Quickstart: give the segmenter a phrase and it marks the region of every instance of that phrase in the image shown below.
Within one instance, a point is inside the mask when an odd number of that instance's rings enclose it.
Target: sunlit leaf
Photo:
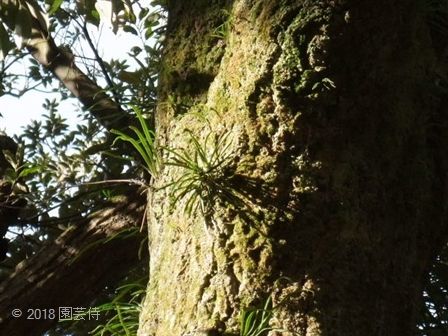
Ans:
[[[130,33],[134,35],[138,35],[138,34],[137,30],[133,27],[128,25],[126,25],[123,27],[123,31]]]
[[[49,10],[48,13],[50,15],[54,14],[60,7],[62,5],[63,1],[64,0],[53,0],[53,1]]]

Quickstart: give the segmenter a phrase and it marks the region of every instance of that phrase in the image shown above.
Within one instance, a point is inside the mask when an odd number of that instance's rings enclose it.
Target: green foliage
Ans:
[[[270,297],[269,297],[264,304],[263,308],[256,308],[243,310],[241,314],[240,321],[240,336],[259,336],[268,335],[266,334],[274,328],[268,326],[273,314],[272,301]]]
[[[59,214],[63,218],[74,216],[73,220],[91,211],[98,201],[106,199],[113,194],[112,188],[104,186],[94,188],[86,182],[117,178],[127,178],[122,175],[125,170],[129,176],[135,176],[136,164],[122,159],[123,155],[118,148],[111,148],[103,129],[90,114],[84,111],[79,115],[80,122],[75,125],[69,125],[59,112],[59,102],[71,98],[66,90],[62,90],[50,71],[45,71],[39,63],[23,50],[15,49],[6,60],[0,62],[0,95],[7,94],[18,97],[31,90],[38,89],[57,93],[61,97],[46,100],[44,107],[48,111],[43,121],[31,121],[17,141],[22,144],[22,165],[8,171],[10,179],[27,178],[30,199],[41,213],[37,216],[26,218],[28,222],[56,225],[56,218],[49,217],[50,210],[59,208]],[[88,76],[95,80],[105,79],[108,84],[107,92],[111,92],[118,102],[124,106],[131,104],[142,110],[152,111],[155,102],[156,90],[156,80],[161,44],[158,40],[164,31],[165,12],[159,7],[149,9],[125,0],[113,1],[112,11],[119,28],[137,35],[142,42],[130,48],[129,59],[105,61],[99,57],[95,58],[75,54],[77,63],[81,60]],[[51,36],[64,36],[62,43],[70,49],[77,50],[85,50],[86,43],[80,48],[80,39],[93,40],[89,32],[96,28],[89,26],[89,30],[83,30],[84,23],[98,25],[99,15],[95,6],[96,1],[24,0],[3,1],[0,10],[0,28],[5,32],[0,37],[10,41],[15,33],[15,27],[25,25],[26,17],[32,16],[47,24]],[[43,8],[46,4],[51,18],[49,23],[44,13],[37,6]],[[126,81],[120,74],[131,73],[134,80]],[[27,70],[24,74],[17,73],[17,63]],[[147,37],[153,37],[155,42],[147,43]],[[133,114],[123,107],[123,113]],[[95,49],[95,43],[91,43],[90,48]],[[26,9],[26,15],[18,15]],[[20,80],[26,75],[27,81]]]
[[[137,334],[138,323],[142,305],[140,304],[144,298],[146,285],[148,280],[147,276],[148,270],[144,265],[140,265],[135,269],[130,270],[129,275],[122,279],[119,285],[112,290],[105,292],[91,304],[90,308],[79,315],[81,317],[76,320],[71,319],[61,320],[56,328],[50,330],[45,334],[50,336],[75,335],[112,336],[133,336]],[[94,313],[95,318],[91,318]]]
[[[51,0],[50,8],[48,12],[49,15],[51,15],[55,13],[61,6],[63,2],[63,0],[53,0],[52,2]]]
[[[43,106],[48,111],[41,121],[33,121],[25,129],[17,141],[22,144],[23,156],[22,160],[26,162],[25,167],[32,170],[21,170],[21,175],[28,173],[27,180],[30,194],[37,209],[44,211],[56,205],[69,201],[74,195],[74,188],[85,182],[101,178],[102,173],[109,170],[101,163],[99,155],[89,155],[85,152],[87,148],[101,143],[104,139],[98,125],[93,119],[87,118],[85,123],[78,124],[75,129],[69,127],[67,122],[58,111],[58,103],[54,100],[47,99]],[[93,204],[85,197],[78,205],[78,211],[84,211]],[[77,208],[73,203],[71,207]]]
[[[1,177],[13,185],[17,184],[21,179],[27,178],[34,174],[39,172],[41,168],[33,165],[29,163],[24,163],[24,146],[19,146],[15,154],[8,151],[3,151],[3,153],[10,166],[4,171],[4,175]]]
[[[215,28],[211,36],[216,38],[219,39],[223,40],[227,39],[228,36],[230,32],[233,22],[233,17],[232,17],[230,12],[224,9],[222,10],[221,11],[221,16],[222,22],[220,25]]]
[[[0,265],[0,278],[6,277],[20,261],[30,257],[46,243],[51,241],[70,225],[76,225],[81,218],[94,211],[115,194],[120,187],[105,185],[95,185],[89,183],[116,178],[135,178],[137,163],[121,159],[128,154],[119,147],[113,148],[108,140],[108,136],[90,113],[86,110],[80,111],[77,123],[70,123],[60,114],[68,107],[59,103],[71,99],[70,93],[61,87],[50,71],[46,71],[26,50],[15,47],[29,35],[31,18],[36,18],[44,24],[58,45],[81,52],[75,53],[75,62],[85,71],[87,76],[100,85],[107,83],[106,93],[110,94],[121,106],[124,114],[134,117],[138,112],[125,109],[131,104],[140,110],[152,111],[155,103],[158,65],[162,45],[159,40],[164,31],[165,14],[161,8],[142,8],[140,4],[124,0],[114,1],[112,25],[139,37],[140,41],[131,47],[127,58],[107,60],[91,56],[101,35],[91,33],[100,22],[100,16],[95,6],[96,1],[48,0],[12,0],[0,2],[0,53],[7,57],[0,61],[0,95],[8,95],[19,98],[29,91],[38,90],[44,94],[52,94],[43,105],[47,111],[41,120],[31,122],[15,140],[20,144],[17,156],[7,156],[12,166],[6,173],[11,182],[25,180],[28,190],[26,196],[30,209],[34,211],[21,214],[20,226],[10,228],[9,233],[15,236],[10,245],[11,256]],[[134,228],[107,239],[123,239],[136,233]],[[153,132],[142,127],[141,132],[153,141]],[[130,82],[119,75],[125,72],[132,73]],[[93,41],[90,52],[82,53],[90,46],[85,43],[88,39]],[[43,10],[44,3],[48,7],[49,22]],[[59,335],[65,334],[62,329],[70,328],[66,325],[58,329]],[[118,310],[123,317],[129,309]],[[146,141],[143,145],[146,150],[150,144]],[[148,38],[153,38],[154,42],[148,42]],[[92,245],[83,248],[97,248]],[[107,243],[106,239],[97,244]],[[27,111],[15,111],[22,114]],[[84,24],[89,28],[84,31]]]
[[[7,170],[7,177],[13,183],[24,180],[28,188],[27,199],[34,212],[21,214],[20,226],[10,228],[9,233],[15,236],[10,245],[11,256],[0,265],[0,280],[8,276],[19,262],[35,254],[42,246],[56,237],[68,227],[79,223],[79,219],[95,211],[118,192],[119,186],[91,183],[117,178],[125,180],[140,174],[137,161],[141,159],[152,176],[156,175],[158,163],[154,146],[154,135],[141,111],[152,113],[155,105],[157,80],[166,14],[160,5],[164,5],[164,1],[159,1],[159,7],[147,8],[137,1],[121,0],[112,1],[110,23],[115,32],[123,31],[138,36],[138,41],[129,48],[127,57],[120,59],[108,59],[107,50],[97,50],[101,37],[100,22],[107,18],[98,11],[97,1],[77,0],[0,0],[0,96],[7,95],[19,98],[29,91],[37,90],[42,93],[50,95],[43,104],[46,113],[40,120],[32,121],[15,140],[20,144],[17,155],[7,157],[13,167]],[[117,140],[137,144],[136,151],[142,156],[133,161],[123,160],[130,155],[120,146],[111,146],[112,140],[90,112],[75,107],[79,112],[77,123],[67,121],[62,114],[69,104],[59,104],[72,99],[71,94],[36,60],[32,58],[29,51],[21,48],[29,36],[34,19],[38,20],[58,46],[74,54],[74,61],[91,80],[104,87],[104,91],[121,107],[122,113],[136,119],[137,127],[131,127],[130,131],[136,139],[135,143],[127,134],[127,124],[116,130]],[[123,335],[134,334],[138,321],[138,305],[145,282],[138,290],[121,288],[116,297],[100,308],[110,319],[94,330],[93,335]],[[86,335],[84,327],[67,322],[54,329],[57,335],[77,334]],[[138,234],[138,228],[132,228],[88,246],[84,246],[84,250],[94,248],[113,239],[124,239],[131,235]],[[110,288],[105,291],[110,298]],[[28,111],[14,111],[21,114]],[[104,52],[105,58],[98,56]]]
[[[134,35],[140,39],[142,43],[131,48],[128,54],[129,58],[125,60],[113,60],[103,63],[110,77],[110,87],[119,92],[120,104],[127,106],[136,106],[144,111],[148,111],[154,108],[156,100],[156,87],[157,79],[160,69],[160,58],[162,45],[159,40],[164,33],[166,19],[165,14],[160,8],[156,8],[151,11],[146,8],[142,8],[135,20],[122,22],[121,27],[124,31]],[[137,70],[130,69],[128,64],[130,60],[138,64]],[[145,43],[150,39],[154,39],[155,43]]]
[[[156,94],[156,80],[160,65],[160,55],[162,44],[160,40],[165,31],[166,14],[161,6],[147,8],[128,0],[111,1],[110,18],[114,32],[123,31],[136,35],[141,42],[130,48],[127,59],[106,61],[97,54],[95,37],[89,34],[100,24],[100,15],[98,11],[106,2],[91,1],[31,0],[5,0],[0,7],[0,96],[4,94],[20,96],[29,90],[42,86],[48,89],[55,79],[51,73],[43,70],[35,60],[31,59],[27,51],[21,49],[31,33],[31,25],[36,19],[51,35],[64,36],[62,43],[72,51],[77,60],[82,60],[83,66],[87,71],[90,78],[104,78],[107,83],[107,91],[111,92],[118,104],[126,105],[134,105],[146,110],[154,107]],[[21,77],[13,73],[7,73],[7,69],[23,58],[32,64],[26,64],[29,70],[26,75],[35,81],[35,85],[29,84],[24,88],[16,89]],[[96,58],[94,60],[87,50],[87,55],[78,54],[72,50],[85,52],[86,44],[80,43],[83,39],[87,41]],[[127,82],[123,73],[134,73],[134,78],[138,77],[138,81]],[[61,94],[64,100],[69,96],[57,86],[52,90]],[[42,9],[45,5],[49,9],[47,14]],[[150,38],[151,42],[147,43]]]
[[[189,215],[200,209],[204,216],[209,216],[213,209],[214,202],[218,199],[225,201],[233,202],[238,199],[229,182],[231,177],[230,168],[235,155],[231,152],[231,142],[229,137],[230,133],[224,133],[219,135],[209,132],[202,143],[190,130],[186,130],[190,138],[191,148],[164,148],[171,156],[164,164],[180,168],[180,177],[163,187],[170,187],[171,204],[176,205],[183,200],[185,201],[184,211]]]
[[[141,302],[144,298],[147,279],[143,278],[136,282],[123,285],[116,290],[117,294],[111,301],[95,307],[100,314],[108,316],[108,318],[106,322],[98,326],[88,334],[95,336],[120,335],[132,336],[137,335],[139,320],[139,315],[141,311]]]
[[[137,107],[133,107],[140,125],[141,129],[134,126],[130,126],[130,128],[135,134],[136,138],[128,135],[121,131],[117,130],[112,130],[111,132],[118,135],[115,141],[119,140],[127,142],[131,144],[137,151],[145,162],[144,168],[154,177],[158,174],[160,162],[157,151],[155,147],[155,135],[154,131],[150,130],[147,124],[147,122],[142,113]]]

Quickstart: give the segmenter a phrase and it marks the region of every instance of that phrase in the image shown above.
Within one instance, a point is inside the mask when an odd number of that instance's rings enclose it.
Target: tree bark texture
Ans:
[[[137,234],[129,235],[129,228],[138,227],[142,220],[145,201],[133,190],[129,190],[129,196],[118,198],[106,205],[101,209],[62,234],[51,244],[50,243],[29,259],[19,264],[13,274],[6,280],[0,283],[0,334],[14,336],[40,335],[58,322],[59,307],[82,307],[88,309],[93,298],[103,291],[105,285],[110,285],[119,280],[135,265],[139,262],[138,251],[143,237]],[[55,318],[28,319],[30,309],[55,309]],[[12,309],[20,309],[23,314],[20,318],[12,317]]]
[[[168,28],[156,121],[160,144],[171,149],[165,152],[165,162],[173,159],[173,152],[195,154],[197,140],[213,158],[212,138],[224,138],[229,158],[225,167],[214,175],[214,194],[202,198],[202,211],[184,211],[189,196],[204,191],[197,187],[184,197],[167,185],[188,173],[188,168],[167,164],[155,182],[156,192],[152,195],[149,220],[150,257],[150,278],[139,334],[147,336],[238,334],[238,319],[242,309],[261,305],[270,296],[275,310],[271,325],[301,336],[334,335],[413,335],[415,328],[416,308],[421,297],[422,279],[432,258],[447,238],[447,116],[443,109],[446,101],[442,88],[447,78],[446,63],[430,31],[424,8],[416,1],[326,1],[197,0],[170,2]],[[271,335],[288,335],[285,331],[271,331]],[[204,181],[203,190],[212,184]]]

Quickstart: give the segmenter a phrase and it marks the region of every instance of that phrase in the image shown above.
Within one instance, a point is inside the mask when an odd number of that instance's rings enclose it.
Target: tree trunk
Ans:
[[[166,165],[156,182],[149,219],[150,257],[150,280],[138,335],[156,336],[238,334],[238,319],[242,310],[250,306],[261,306],[268,297],[273,299],[274,315],[270,326],[303,335],[413,335],[415,328],[416,308],[421,296],[422,279],[433,255],[447,238],[446,213],[447,205],[447,117],[442,108],[446,99],[440,95],[447,73],[444,61],[432,40],[424,8],[417,1],[329,1],[197,0],[170,2],[164,65],[160,80],[160,99],[156,119],[160,143],[165,147]],[[201,171],[203,146],[213,164]],[[186,153],[200,168],[181,164]],[[271,331],[272,335],[289,333]]]

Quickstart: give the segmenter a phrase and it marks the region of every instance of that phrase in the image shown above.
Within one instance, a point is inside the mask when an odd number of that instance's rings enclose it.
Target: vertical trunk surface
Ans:
[[[171,1],[166,51],[163,67],[157,121],[160,143],[171,150],[165,150],[165,160],[180,159],[175,153],[195,155],[201,145],[215,166],[201,176],[190,169],[167,164],[156,182],[149,215],[150,279],[139,334],[160,336],[238,334],[239,313],[248,306],[261,306],[268,297],[273,299],[274,315],[270,325],[302,335],[410,335],[414,332],[416,305],[421,295],[421,279],[432,256],[446,237],[446,177],[447,119],[438,87],[448,73],[431,39],[423,8],[414,1],[343,1],[181,0]],[[196,176],[201,183],[166,185],[185,176]],[[193,194],[190,204],[199,206],[188,212],[188,201]]]

